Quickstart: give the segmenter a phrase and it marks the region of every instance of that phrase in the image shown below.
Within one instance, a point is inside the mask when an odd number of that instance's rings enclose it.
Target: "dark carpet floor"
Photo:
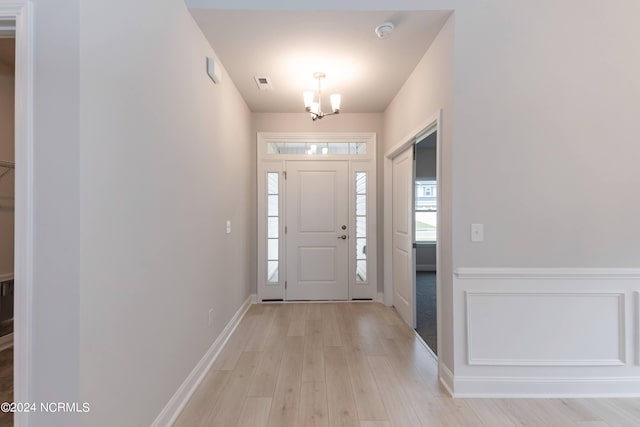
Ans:
[[[417,326],[416,331],[433,351],[437,355],[437,320],[436,289],[436,272],[416,272],[416,296]]]

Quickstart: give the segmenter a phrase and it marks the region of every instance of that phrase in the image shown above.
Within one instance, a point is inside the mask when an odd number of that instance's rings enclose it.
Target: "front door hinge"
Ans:
[[[416,160],[416,146],[415,144],[411,147],[413,147],[413,160]]]
[[[286,181],[287,178],[287,172],[285,171],[283,171],[283,176]]]
[[[285,281],[284,286],[286,290],[287,288],[287,281]]]
[[[287,234],[288,228],[285,224],[284,231],[284,233]]]

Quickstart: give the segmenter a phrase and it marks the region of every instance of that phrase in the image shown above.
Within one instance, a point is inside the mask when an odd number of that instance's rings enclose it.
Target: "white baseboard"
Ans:
[[[0,351],[13,347],[13,333],[11,333],[0,337]]]
[[[640,397],[640,377],[604,378],[562,378],[558,377],[551,378],[483,377],[453,377],[454,391],[452,396],[458,398],[604,398],[627,397]]]
[[[439,362],[438,367],[439,375],[439,379],[441,383],[447,391],[451,397],[456,397],[453,392],[454,386],[454,375],[444,363]]]
[[[250,294],[213,343],[205,354],[178,389],[151,425],[153,427],[169,427],[173,424],[193,394],[208,372],[228,340],[252,304],[255,304],[256,298],[256,294]]]
[[[384,303],[384,294],[383,292],[379,292],[376,294],[375,301],[375,302]]]

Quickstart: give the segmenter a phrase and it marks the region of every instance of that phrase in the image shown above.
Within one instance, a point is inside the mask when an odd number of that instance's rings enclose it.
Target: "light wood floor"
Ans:
[[[252,306],[175,424],[181,427],[210,426],[233,427],[258,426],[281,427],[293,426],[398,427],[427,426],[574,426],[589,427],[640,426],[640,399],[451,399],[438,383],[436,362],[415,335],[398,317],[393,310],[377,303],[323,303],[317,304],[269,304]]]

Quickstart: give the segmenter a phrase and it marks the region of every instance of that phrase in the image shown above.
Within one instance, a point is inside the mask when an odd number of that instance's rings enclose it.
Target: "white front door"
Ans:
[[[413,145],[393,159],[392,183],[393,187],[392,214],[392,269],[393,291],[393,305],[406,323],[414,329],[416,325],[415,314],[414,282],[415,269],[413,263],[413,159]]]
[[[287,265],[287,279],[286,300],[348,300],[349,284],[348,276],[349,266],[349,202],[348,161],[288,161],[286,165],[287,177],[286,181]]]

